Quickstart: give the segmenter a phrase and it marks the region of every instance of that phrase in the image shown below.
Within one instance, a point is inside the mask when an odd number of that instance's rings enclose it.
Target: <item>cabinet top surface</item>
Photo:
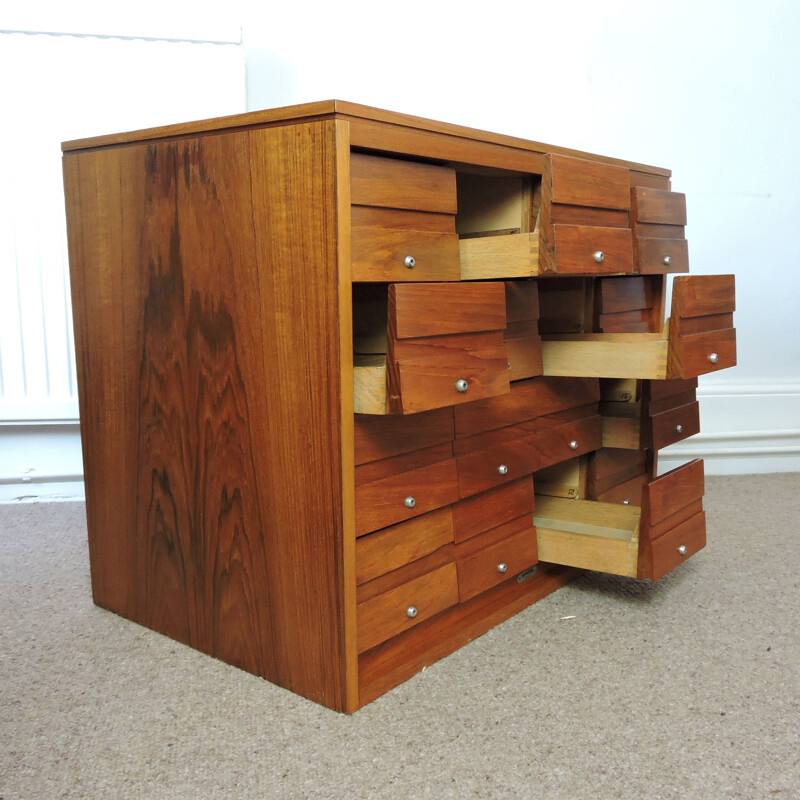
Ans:
[[[327,100],[303,104],[249,112],[235,115],[74,140],[62,143],[62,151],[66,153],[90,149],[111,147],[186,136],[323,119],[340,119],[349,121],[353,125],[374,124],[394,126],[425,133],[498,145],[534,153],[559,153],[598,160],[669,177],[669,170],[550,145],[515,137],[480,130],[339,100]]]

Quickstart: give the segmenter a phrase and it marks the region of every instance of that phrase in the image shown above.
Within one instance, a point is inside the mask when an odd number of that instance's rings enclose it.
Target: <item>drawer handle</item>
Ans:
[[[497,569],[498,573],[504,574],[506,573],[508,568],[506,564],[501,562],[497,565]]]
[[[503,464],[502,464],[500,465],[499,465],[497,470],[500,475],[505,475],[508,473],[508,469],[507,465]]]
[[[677,549],[678,553],[683,556],[684,555],[686,555],[687,551],[687,547],[684,545],[680,545]]]
[[[468,383],[465,379],[460,379],[455,382],[455,386],[458,392],[463,393],[467,391],[468,387]]]
[[[605,255],[603,251],[599,250],[594,252],[593,256],[594,260],[598,263],[602,263],[604,261]]]
[[[407,255],[404,260],[404,265],[409,269],[413,269],[415,266],[415,259],[412,255]]]
[[[412,496],[408,496],[407,498],[406,496],[404,503],[406,507],[410,509],[414,508],[416,504],[416,499]]]
[[[630,505],[630,500],[626,498],[626,499],[623,500],[623,505]]]
[[[663,258],[663,264],[666,266],[670,266],[672,262],[671,256],[667,255]]]
[[[677,424],[675,429],[678,434],[679,434],[683,432],[683,427],[681,424]]]
[[[719,360],[719,357],[717,353],[711,353],[708,357],[709,361],[713,364],[717,364]]]
[[[569,444],[570,449],[574,450],[578,450],[579,444],[577,440],[572,440]]]
[[[413,606],[409,606],[406,613],[408,617],[412,619],[416,617],[418,613],[417,608]]]

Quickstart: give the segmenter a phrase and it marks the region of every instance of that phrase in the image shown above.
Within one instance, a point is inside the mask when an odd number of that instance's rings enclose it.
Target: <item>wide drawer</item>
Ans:
[[[356,480],[355,499],[356,536],[388,526],[450,504],[458,499],[458,479],[455,460],[448,459],[402,472],[394,472],[378,479],[362,483]]]
[[[451,562],[358,604],[357,613],[357,630],[358,652],[363,652],[412,627],[459,602],[458,580],[456,566]]]
[[[458,575],[459,599],[463,602],[517,575],[537,563],[538,557],[536,533],[530,515],[526,515],[459,545],[454,549]]]
[[[373,227],[353,227],[351,234],[352,281],[357,282],[456,281],[460,279],[459,241],[456,234],[436,231],[402,230]]]

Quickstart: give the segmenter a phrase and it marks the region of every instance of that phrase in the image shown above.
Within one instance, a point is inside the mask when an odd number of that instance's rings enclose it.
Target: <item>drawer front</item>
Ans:
[[[457,456],[456,460],[458,473],[459,497],[464,498],[480,493],[530,474],[539,468],[541,458],[536,443],[536,435],[521,436],[514,440],[487,447]]]
[[[698,433],[700,429],[699,403],[693,402],[654,415],[651,420],[652,428],[652,445],[655,450],[661,449]]]
[[[420,559],[432,553],[440,547],[453,541],[453,516],[451,507],[447,506],[368,535],[358,538],[356,544],[356,580],[359,585]]]
[[[358,653],[363,652],[416,625],[457,603],[459,599],[457,571],[454,563],[450,563],[359,604],[357,612],[357,629]]]
[[[498,542],[493,542],[464,556],[459,556],[459,548],[456,548],[456,561],[458,578],[459,600],[463,602],[517,575],[524,570],[536,564],[538,560],[537,540],[536,531],[529,516],[525,521],[529,527]],[[481,544],[478,540],[474,540],[476,547]],[[491,533],[485,538],[492,539]]]
[[[632,506],[640,506],[641,503],[642,491],[647,479],[646,474],[641,474],[609,488],[602,492],[595,494],[594,499],[601,502],[610,503],[615,503]]]
[[[634,240],[634,244],[636,271],[643,274],[685,273],[689,271],[688,244],[685,239],[657,238],[642,237],[636,236]]]
[[[577,421],[565,423],[539,432],[536,436],[536,445],[540,455],[539,468],[544,468],[556,463],[599,449],[602,445],[603,440],[602,431],[602,419],[598,414]]]
[[[482,334],[468,334],[457,337],[432,337],[426,340],[408,340],[394,344],[387,357],[387,399],[390,410],[394,413],[410,414],[469,402],[508,393],[510,387],[506,352],[499,331],[497,336],[489,338]]]
[[[388,526],[450,504],[458,500],[458,479],[455,460],[450,459],[441,462],[386,477],[356,486],[355,497],[356,535],[359,536]]]
[[[532,478],[528,475],[518,480],[458,502],[452,508],[454,542],[458,543],[524,515],[534,511],[534,488]]]
[[[670,331],[669,352],[669,371],[671,376],[686,379],[735,366],[737,362],[736,341],[735,330],[731,328],[720,330],[674,337]]]
[[[630,273],[633,269],[633,253],[632,238],[630,229],[564,225],[553,225],[556,270],[560,274]]]
[[[376,227],[352,228],[351,246],[352,280],[356,282],[453,281],[460,280],[459,240],[456,234],[433,231],[399,230]]]
[[[647,521],[650,526],[655,526],[704,496],[704,477],[703,460],[696,459],[656,478],[646,485],[643,499],[647,514]]]
[[[559,204],[611,209],[628,210],[631,202],[629,172],[627,168],[569,156],[551,155],[546,158],[546,174],[545,179],[550,181],[550,197],[553,204]]]
[[[631,216],[634,222],[683,226],[687,225],[686,202],[685,194],[641,186],[634,186],[631,190]]]
[[[352,152],[351,159],[350,191],[352,204],[453,214],[457,212],[457,200],[455,171],[450,168]]]
[[[652,543],[652,562],[649,574],[641,576],[656,581],[704,547],[706,543],[706,536],[705,513],[701,511],[665,534]]]

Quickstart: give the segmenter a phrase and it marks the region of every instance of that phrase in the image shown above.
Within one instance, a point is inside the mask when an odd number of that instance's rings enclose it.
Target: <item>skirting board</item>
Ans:
[[[742,474],[784,472],[800,472],[800,383],[759,385],[723,384],[700,387],[698,391],[701,413],[701,434],[659,452],[659,471],[663,472],[697,457],[705,459],[706,474]],[[0,423],[0,503],[63,500],[84,499],[82,459],[78,421],[25,420],[24,422]]]

